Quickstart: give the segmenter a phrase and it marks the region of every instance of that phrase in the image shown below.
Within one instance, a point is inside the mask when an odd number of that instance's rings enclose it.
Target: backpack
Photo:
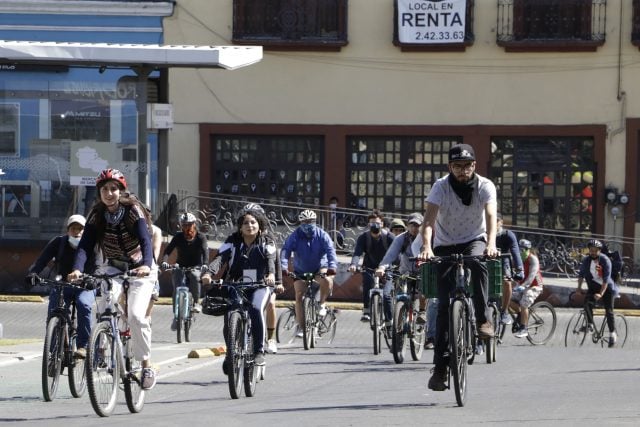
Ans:
[[[618,250],[611,252],[606,252],[605,254],[610,260],[612,265],[611,272],[611,277],[614,282],[618,282],[620,278],[621,273],[624,266],[624,263],[620,254]]]

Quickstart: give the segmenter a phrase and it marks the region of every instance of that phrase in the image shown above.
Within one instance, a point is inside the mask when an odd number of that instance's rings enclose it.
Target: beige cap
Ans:
[[[84,227],[86,223],[86,220],[84,216],[79,214],[74,214],[69,217],[66,225],[68,229],[70,225],[74,223],[77,223]]]

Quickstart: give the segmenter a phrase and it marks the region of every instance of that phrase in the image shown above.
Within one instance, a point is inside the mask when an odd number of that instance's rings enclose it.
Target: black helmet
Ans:
[[[587,246],[589,248],[593,247],[595,248],[602,249],[603,247],[603,246],[602,242],[596,239],[592,239],[588,241]]]

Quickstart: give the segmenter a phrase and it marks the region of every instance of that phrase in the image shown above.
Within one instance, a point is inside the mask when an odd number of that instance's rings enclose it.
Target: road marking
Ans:
[[[176,375],[180,375],[187,372],[196,370],[217,364],[222,362],[223,358],[217,358],[212,360],[192,366],[176,370],[172,370],[170,373],[162,374],[158,375],[158,379],[160,380],[176,376]]]

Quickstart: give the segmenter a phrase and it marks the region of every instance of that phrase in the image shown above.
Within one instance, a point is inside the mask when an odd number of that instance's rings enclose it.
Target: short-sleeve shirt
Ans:
[[[434,184],[426,200],[429,203],[439,206],[435,226],[434,247],[461,244],[482,238],[486,239],[486,233],[485,206],[489,203],[497,203],[497,194],[495,185],[488,179],[476,174],[478,178],[478,183],[473,195],[469,206],[464,205],[449,183],[447,175],[437,180]]]

